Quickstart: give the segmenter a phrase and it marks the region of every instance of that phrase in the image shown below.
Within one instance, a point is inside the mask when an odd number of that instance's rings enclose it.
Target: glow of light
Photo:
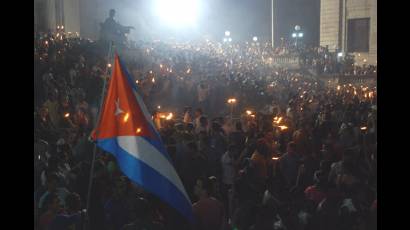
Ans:
[[[136,133],[141,133],[141,128],[137,128]]]
[[[227,102],[230,104],[236,103],[236,99],[234,98],[230,98],[230,100],[229,98]]]
[[[107,66],[109,68],[113,67],[112,66],[111,63],[108,63]]]
[[[160,64],[160,68],[163,68],[163,66],[164,65]]]
[[[155,83],[155,78],[152,78],[152,83]]]
[[[367,130],[367,128],[368,127],[364,126],[359,129],[363,130]]]
[[[280,124],[281,120],[282,122],[283,117],[279,117],[275,122],[275,123]]]
[[[48,45],[48,41],[45,41],[45,45]]]
[[[255,115],[253,114],[249,116],[253,117],[251,118],[255,118]]]
[[[299,33],[298,36],[298,37],[302,38],[300,37],[303,37],[303,33]]]
[[[296,33],[292,33],[292,37],[295,38],[297,37],[297,34]]]
[[[161,21],[168,26],[175,28],[190,26],[194,26],[196,23],[200,9],[198,0],[156,0],[154,3],[156,14]]]
[[[161,106],[159,105],[158,104],[157,109],[161,109]]]
[[[127,122],[129,117],[129,113],[126,113],[123,119],[124,122]]]
[[[251,115],[252,113],[252,111],[248,110],[246,110],[247,115]]]
[[[61,26],[61,29],[64,29],[64,26]]]
[[[310,103],[314,102],[311,100],[313,99],[309,100],[309,104]]]
[[[67,113],[63,116],[66,118],[68,118],[70,115],[70,113]]]
[[[288,129],[288,127],[283,125],[284,126],[278,126],[281,130],[282,131]]]
[[[253,38],[254,43],[255,42],[259,39],[255,36]]]
[[[152,74],[153,72],[154,71],[150,70],[149,73]]]
[[[340,90],[341,89],[340,84],[338,87],[337,85],[337,90]]]
[[[278,157],[272,157],[272,160],[278,160],[280,158]]]
[[[41,156],[39,154],[38,156],[38,160],[41,160]]]
[[[228,41],[231,42],[232,42],[232,38],[228,38]]]
[[[136,80],[136,84],[139,84],[139,80]]]
[[[230,31],[225,31],[225,36],[230,36]]]
[[[166,116],[166,120],[171,120],[173,116],[172,112],[171,114],[170,112],[168,116]]]
[[[189,67],[188,70],[186,72],[188,75],[191,71],[191,70]]]

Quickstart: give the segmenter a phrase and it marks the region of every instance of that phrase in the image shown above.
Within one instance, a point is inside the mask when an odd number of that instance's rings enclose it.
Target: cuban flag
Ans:
[[[155,129],[151,117],[143,101],[138,92],[137,86],[130,76],[117,54],[115,54],[115,62],[113,68],[112,76],[109,82],[109,86],[100,115],[100,121],[92,135],[98,147],[114,155],[123,173],[133,181],[148,191],[154,194],[177,210],[191,222],[193,221],[192,208],[191,202],[166,150],[157,131]]]

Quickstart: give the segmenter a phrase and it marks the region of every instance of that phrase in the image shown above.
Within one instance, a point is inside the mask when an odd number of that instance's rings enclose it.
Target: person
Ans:
[[[63,207],[65,204],[65,199],[69,192],[65,187],[58,187],[57,182],[58,184],[58,176],[54,173],[50,175],[48,175],[46,185],[47,183],[47,191],[45,191],[43,195],[40,197],[39,204],[39,208],[43,210],[44,206],[45,201],[50,194],[57,194],[60,203]]]
[[[325,173],[321,171],[317,171],[314,176],[315,182],[315,184],[306,188],[304,192],[306,199],[313,201],[316,206],[324,199],[326,198],[326,188],[327,178]]]
[[[195,125],[195,133],[197,133],[197,134],[201,132],[207,132],[207,120],[205,116],[203,116],[203,112],[201,108],[197,108],[199,109],[196,109],[195,114],[194,127]]]
[[[192,205],[193,212],[195,219],[195,229],[200,230],[222,230],[226,225],[224,207],[222,203],[213,197],[209,196],[212,192],[212,181],[208,178],[204,178],[202,179],[198,179],[194,188],[195,194],[200,200]]]
[[[251,157],[251,160],[252,164],[255,174],[255,178],[257,182],[257,183],[262,184],[261,185],[265,183],[265,182],[268,177],[268,162],[266,158],[267,158],[269,149],[268,148],[265,139],[259,139],[256,145],[256,149],[253,153]]]
[[[229,145],[228,148],[227,152],[221,157],[222,171],[222,184],[221,188],[222,192],[222,199],[224,203],[226,209],[227,216],[229,216],[231,212],[230,211],[229,200],[230,202],[230,194],[233,187],[234,182],[236,174],[234,163],[235,145]]]
[[[137,197],[136,200],[135,204],[133,206],[132,212],[135,217],[131,223],[127,224],[122,227],[122,230],[134,230],[139,229],[144,230],[142,229],[149,230],[160,230],[164,229],[164,228],[163,224],[153,219],[153,211],[151,206],[147,200],[141,197]]]
[[[104,205],[104,209],[107,227],[108,225],[112,229],[119,229],[127,223],[128,219],[128,215],[126,193],[126,178],[123,176],[118,179],[113,183],[115,183],[114,188],[114,194],[108,200]]]
[[[245,134],[242,128],[242,123],[238,121],[238,122],[235,123],[235,131],[231,132],[229,135],[229,142],[235,146],[235,156],[238,156],[244,148],[245,146],[245,141],[246,139]]]
[[[184,111],[184,116],[183,121],[186,125],[187,124],[192,122],[191,113],[192,108],[190,107],[186,107]]]
[[[66,207],[65,212],[58,214],[51,223],[50,226],[49,230],[62,230],[81,229],[82,227],[83,222],[83,217],[81,211],[80,212],[81,206],[81,201],[80,196],[76,193],[70,193],[66,198]]]
[[[286,187],[291,188],[295,185],[299,169],[300,164],[301,164],[300,160],[300,156],[296,152],[296,146],[294,142],[289,142],[287,146],[287,153],[280,157],[279,162],[279,168],[281,173],[285,180],[286,186]]]
[[[42,214],[39,220],[39,229],[42,230],[47,230],[51,229],[49,227],[52,222],[56,216],[60,208],[58,196],[54,193],[50,193],[47,197],[44,202],[44,206],[46,207],[46,211]]]

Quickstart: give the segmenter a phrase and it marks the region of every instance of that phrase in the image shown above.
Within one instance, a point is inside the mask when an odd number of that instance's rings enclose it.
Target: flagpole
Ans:
[[[97,149],[97,145],[95,142],[93,150],[92,160],[89,178],[89,182],[87,195],[86,210],[86,229],[90,229],[89,222],[89,211],[91,192],[93,181],[93,175],[95,163],[96,153]],[[101,109],[103,105],[105,93],[106,89],[107,79],[109,75],[109,71],[110,69],[107,64],[105,73],[103,81],[103,87],[100,99],[100,103],[98,112],[97,113],[97,118],[96,127],[98,127],[99,122],[100,124],[100,119]],[[112,57],[112,53],[113,41],[109,41],[108,59],[108,63],[110,62]],[[98,140],[98,138],[99,130],[97,129],[95,130],[96,134],[96,140]]]

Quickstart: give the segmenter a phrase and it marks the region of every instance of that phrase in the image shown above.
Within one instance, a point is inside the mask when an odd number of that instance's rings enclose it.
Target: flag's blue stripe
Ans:
[[[151,132],[155,134],[155,139],[145,138],[145,139],[161,152],[169,161],[172,165],[173,163],[173,162],[170,157],[166,150],[162,141],[161,137],[154,127],[151,126],[149,122],[147,122]],[[141,95],[139,92],[137,85],[132,79],[126,67],[120,58],[121,57],[118,57],[121,69],[123,73],[124,73],[127,80],[132,89],[139,95]],[[135,103],[139,104],[137,101]],[[139,106],[143,106],[145,105],[141,105]]]
[[[148,191],[154,194],[164,201],[168,203],[176,209],[192,223],[193,221],[192,206],[189,200],[187,200],[181,191],[171,182],[146,163],[136,158],[124,150],[119,146],[116,138],[110,138],[97,141],[97,145],[104,150],[111,153],[115,156],[120,167],[124,174],[134,182],[138,184]]]

